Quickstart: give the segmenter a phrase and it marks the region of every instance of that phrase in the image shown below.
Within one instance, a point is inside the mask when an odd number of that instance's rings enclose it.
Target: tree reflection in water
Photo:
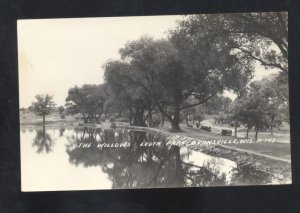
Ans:
[[[101,129],[89,129],[86,128],[82,129],[75,129],[75,135],[69,136],[66,138],[68,139],[67,152],[69,155],[69,159],[70,163],[75,164],[76,166],[83,162],[84,167],[99,165],[97,161],[101,161],[102,156],[98,149],[94,147],[89,149],[85,148],[83,149],[78,147],[80,143],[86,144],[90,143],[95,145],[103,141],[103,134]]]
[[[46,154],[52,151],[52,146],[53,148],[54,143],[50,135],[50,134],[47,133],[45,129],[45,125],[44,124],[42,130],[38,130],[36,131],[36,135],[34,139],[33,138],[33,142],[32,146],[34,147],[35,145],[37,148],[36,152],[39,153],[43,153],[45,149]]]
[[[239,166],[238,164],[238,169],[237,167],[238,172],[234,174],[234,175],[230,184],[231,185],[259,185],[271,183],[272,181],[271,175],[267,173],[256,169],[252,166],[251,165],[247,165]]]
[[[64,131],[65,133],[65,128],[60,128],[59,132],[59,136],[62,137],[63,137]]]
[[[80,131],[79,135],[68,137],[69,143],[66,150],[69,155],[69,162],[76,165],[82,164],[86,167],[99,165],[113,183],[112,188],[171,187],[196,186],[219,185],[224,185],[225,181],[224,177],[218,177],[205,168],[189,163],[182,161],[190,153],[180,153],[180,148],[176,146],[167,146],[163,143],[158,147],[154,146],[146,147],[140,146],[142,142],[157,142],[162,141],[162,138],[145,132],[121,130],[122,131],[106,130],[89,130],[85,129]],[[120,143],[128,141],[132,146],[124,148],[97,148],[97,144],[106,143]],[[90,148],[78,148],[79,143],[91,143]]]

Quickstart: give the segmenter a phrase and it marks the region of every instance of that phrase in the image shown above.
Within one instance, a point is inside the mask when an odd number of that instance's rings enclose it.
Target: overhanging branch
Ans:
[[[266,66],[270,66],[275,67],[279,69],[285,73],[286,75],[288,72],[288,70],[283,67],[279,64],[271,63],[269,63],[263,60],[263,59],[253,55],[251,52],[239,47],[234,47],[234,48],[239,50],[244,53],[246,53],[249,57],[253,58],[253,59],[258,61],[261,62],[262,65]]]
[[[214,92],[214,93],[204,99],[199,102],[193,104],[187,105],[186,105],[180,108],[180,110],[181,110],[192,107],[200,105],[204,103],[212,97],[218,93],[216,92]]]

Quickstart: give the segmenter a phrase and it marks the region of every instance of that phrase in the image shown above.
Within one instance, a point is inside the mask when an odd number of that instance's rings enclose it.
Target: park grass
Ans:
[[[230,146],[242,149],[272,156],[291,160],[290,147],[290,143],[285,143],[275,142],[273,143],[259,143],[237,144],[226,144],[226,146]],[[218,140],[231,139],[235,139],[235,137],[225,136],[221,136],[213,132],[208,132],[201,129],[195,128],[187,127],[182,124],[181,126],[182,132],[175,133],[182,136],[190,137],[203,140],[209,140],[214,139]],[[171,132],[171,128],[169,124],[167,122],[166,125],[157,127],[157,129],[169,132]],[[279,141],[275,134],[275,141]]]
[[[35,115],[33,112],[27,112],[23,113],[20,113],[20,125],[43,125],[42,117],[40,116]],[[49,126],[50,125],[60,125],[72,122],[73,122],[76,120],[72,117],[74,116],[66,116],[65,119],[62,119],[60,115],[56,112],[55,112],[50,115],[52,116],[47,116],[45,120],[45,125]]]
[[[238,148],[256,152],[259,153],[269,155],[286,159],[291,159],[290,148],[290,144],[288,143],[257,143],[253,144],[230,144],[230,146]]]

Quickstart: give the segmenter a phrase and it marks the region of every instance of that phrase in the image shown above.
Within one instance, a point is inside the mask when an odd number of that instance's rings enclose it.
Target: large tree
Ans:
[[[247,89],[247,93],[240,97],[235,100],[235,109],[234,118],[245,124],[248,127],[247,134],[248,135],[249,128],[255,127],[255,138],[257,139],[258,134],[259,130],[267,129],[271,130],[275,127],[279,128],[283,121],[288,121],[288,115],[286,111],[286,104],[278,95],[276,87],[276,81],[275,77],[271,78],[266,78],[259,81],[252,82]]]
[[[219,93],[222,93],[224,89],[231,89],[236,90],[241,84],[245,84],[250,76],[252,66],[244,67],[235,56],[231,55],[228,49],[221,49],[211,43],[209,39],[204,38],[195,40],[190,38],[183,33],[184,29],[178,28],[177,31],[171,32],[169,40],[157,40],[147,37],[142,37],[141,39],[127,43],[125,47],[120,50],[122,60],[130,65],[130,70],[129,75],[124,76],[123,81],[126,81],[136,88],[140,88],[147,93],[151,100],[160,111],[172,124],[172,129],[176,131],[180,130],[179,124],[181,111],[193,107],[203,104],[212,97]],[[165,105],[169,105],[169,112],[165,112]],[[186,101],[192,97],[194,101],[193,103]]]
[[[287,76],[288,72],[288,18],[286,12],[273,12],[265,13],[243,13],[221,14],[212,14],[208,15],[204,14],[187,16],[186,18],[179,22],[180,26],[186,29],[186,33],[191,36],[199,36],[207,34],[211,35],[211,40],[219,45],[225,44],[232,49],[232,53],[238,55],[241,60],[246,59],[256,61],[267,68],[276,68]],[[208,30],[203,31],[203,27]]]
[[[286,81],[288,69],[287,60],[288,55],[287,50],[288,45],[287,34],[287,13],[250,13],[248,14],[195,15],[188,16],[178,21],[177,26],[169,31],[168,39],[155,40],[148,37],[143,37],[138,40],[129,42],[120,50],[121,62],[128,65],[129,71],[122,73],[123,77],[119,83],[130,85],[145,94],[167,119],[171,122],[173,130],[180,130],[179,123],[181,112],[193,107],[204,104],[213,97],[227,89],[240,95],[251,77],[257,61],[267,68],[277,68],[283,76],[282,81]],[[287,99],[287,92],[282,92],[283,98]],[[193,102],[188,101],[192,98]]]
[[[67,105],[66,111],[67,113],[72,114],[81,113],[84,119],[84,122],[97,123],[101,122],[99,121],[100,117],[103,113],[105,100],[107,99],[106,87],[105,83],[101,85],[84,85],[81,87],[76,86],[72,88],[69,89],[67,98],[66,99],[66,107]]]
[[[65,118],[64,117],[65,108],[63,106],[59,106],[61,107],[58,107],[58,113],[60,114],[61,118]]]
[[[129,112],[130,124],[138,126],[146,126],[145,122],[149,115],[153,109],[151,102],[151,98],[144,89],[138,86],[134,80],[134,69],[132,65],[128,63],[121,61],[109,61],[104,65],[105,73],[105,79],[108,85],[111,92],[110,95],[109,103],[107,103],[108,106],[113,107],[114,110],[126,110]]]
[[[31,109],[36,115],[41,116],[42,116],[43,120],[43,126],[45,123],[45,118],[46,116],[51,114],[54,110],[55,104],[53,100],[53,96],[51,96],[47,94],[40,94],[35,96],[36,100],[35,102],[32,102]]]

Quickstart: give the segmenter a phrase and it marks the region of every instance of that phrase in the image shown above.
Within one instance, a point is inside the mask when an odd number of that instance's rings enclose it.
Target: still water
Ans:
[[[69,127],[54,127],[28,126],[21,128],[20,134],[21,138],[21,169],[22,191],[44,191],[67,190],[109,189],[138,188],[192,187],[203,186],[267,184],[271,182],[269,175],[261,171],[257,171],[249,166],[241,166],[230,160],[211,156],[182,147],[172,146],[167,146],[165,141],[158,136],[145,132],[125,130],[103,129],[76,129]]]

